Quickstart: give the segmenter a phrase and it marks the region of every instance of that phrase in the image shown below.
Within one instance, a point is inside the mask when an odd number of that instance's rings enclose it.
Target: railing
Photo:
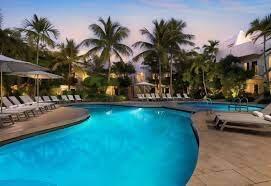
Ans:
[[[244,101],[246,107],[247,113],[248,111],[248,99],[246,97],[242,97],[244,98],[241,98],[241,103],[240,101],[241,108],[243,106],[242,102]]]
[[[232,103],[231,102],[228,106],[228,110],[231,111],[231,108],[234,108],[235,111],[239,111],[240,113],[242,111],[242,107],[245,106],[246,108],[247,113],[248,111],[248,99],[245,97],[241,97],[243,98],[235,98]],[[244,101],[245,105],[241,103],[243,103]]]

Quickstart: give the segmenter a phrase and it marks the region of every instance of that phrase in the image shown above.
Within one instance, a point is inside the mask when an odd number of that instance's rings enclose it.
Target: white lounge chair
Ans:
[[[69,100],[69,101],[74,102],[75,102],[75,100],[73,96],[74,95],[67,95],[67,96]]]
[[[177,93],[176,95],[178,100],[183,100],[183,98],[180,93]]]
[[[8,97],[13,103],[13,104],[20,108],[29,109],[31,110],[32,108],[34,112],[39,111],[42,113],[42,110],[41,110],[35,106],[31,105],[22,104],[15,96],[10,96]]]
[[[148,101],[154,101],[155,97],[154,99],[148,92],[147,94],[145,94]]]
[[[51,100],[55,103],[61,103],[62,101],[57,98],[59,97],[55,96],[50,96]]]
[[[184,98],[187,99],[192,100],[191,96],[190,98],[186,93],[183,93]]]
[[[158,101],[158,100],[155,95],[155,93],[151,93],[151,96],[154,101]]]
[[[0,113],[0,125],[1,127],[10,126],[14,124],[14,121],[11,114],[6,114]],[[5,124],[8,123],[8,125]]]
[[[81,95],[74,95],[75,100],[78,102],[82,102],[83,101],[80,96]]]
[[[168,100],[167,96],[163,93],[162,96],[163,101],[164,100]]]
[[[221,113],[217,115],[216,116],[216,126],[220,127],[221,132],[222,131],[226,128],[230,128],[241,129],[259,131],[271,131],[271,122],[269,121],[267,121],[263,118],[255,116],[249,113],[243,114],[245,113]]]
[[[29,97],[31,96],[26,95],[24,96],[19,96],[20,98],[24,103],[24,104],[29,105],[31,105],[41,108],[43,107],[45,110],[50,110],[57,107],[55,105],[54,103],[46,103],[42,101],[44,100],[42,100],[38,103],[34,101]]]
[[[61,95],[62,102],[63,101],[67,103],[70,102],[67,96],[65,95]]]
[[[161,100],[161,96],[160,98],[159,94],[156,93],[155,95],[156,99],[160,101]]]
[[[166,95],[169,101],[170,100],[174,100],[174,98],[170,95],[172,94],[168,93]]]
[[[50,98],[49,96],[42,96],[42,97],[44,101],[44,102],[51,103],[53,102]]]
[[[16,117],[17,120],[21,120],[23,117],[23,119],[27,119],[31,116],[30,115],[36,116],[35,109],[36,108],[20,105],[22,106],[15,105],[10,102],[6,97],[3,97],[3,103],[6,107],[3,108],[2,113],[5,114],[11,114],[11,115]]]

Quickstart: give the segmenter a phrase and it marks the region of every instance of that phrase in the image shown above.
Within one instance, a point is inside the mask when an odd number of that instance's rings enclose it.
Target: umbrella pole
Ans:
[[[0,74],[1,78],[1,114],[3,110],[3,87],[2,89],[3,83],[3,76],[2,67],[0,67],[1,71],[0,69],[1,73],[0,71],[1,76]]]

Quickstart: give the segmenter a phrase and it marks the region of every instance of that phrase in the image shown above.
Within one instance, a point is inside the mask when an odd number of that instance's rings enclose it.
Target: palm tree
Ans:
[[[101,18],[97,21],[99,21],[101,25],[95,24],[93,24],[89,25],[89,29],[93,32],[96,37],[94,38],[89,38],[82,41],[81,45],[87,47],[91,46],[94,47],[90,49],[86,54],[86,56],[89,56],[93,54],[98,54],[96,53],[100,52],[100,57],[103,63],[107,62],[108,64],[108,82],[110,81],[111,67],[112,66],[111,61],[111,56],[114,55],[118,60],[123,61],[122,55],[127,56],[131,55],[133,52],[130,48],[130,47],[122,43],[123,40],[128,37],[129,31],[129,29],[120,25],[120,24],[116,22],[112,22],[110,16],[106,21]]]
[[[161,95],[162,91],[161,89],[162,85],[162,64],[167,64],[168,58],[168,50],[170,43],[171,36],[172,37],[169,31],[169,26],[167,22],[163,20],[158,21],[157,20],[153,21],[154,27],[153,33],[152,31],[151,33],[148,29],[144,28],[140,30],[141,34],[147,37],[148,41],[139,41],[133,44],[133,47],[138,47],[143,50],[142,52],[136,55],[132,60],[137,61],[142,58],[146,58],[149,56],[156,56],[158,64],[159,78],[159,92]]]
[[[80,64],[79,60],[81,59],[81,56],[79,56],[79,47],[75,42],[73,39],[67,39],[66,37],[66,43],[61,43],[59,47],[60,49],[60,60],[53,65],[52,70],[56,70],[59,66],[68,65],[68,88],[70,91],[72,72],[73,68],[80,68]]]
[[[55,42],[50,38],[54,37],[56,40],[59,35],[59,32],[46,17],[38,17],[35,13],[32,19],[32,20],[25,19],[23,22],[22,26],[23,27],[18,29],[18,30],[26,34],[27,39],[31,42],[35,43],[36,47],[36,62],[38,65],[39,61],[39,50],[40,44],[44,44],[54,47]]]
[[[205,73],[206,73],[208,69],[208,65],[209,61],[204,58],[206,57],[202,54],[198,54],[193,60],[191,67],[191,71],[194,71],[197,75],[202,74],[202,82],[204,89],[205,95],[207,96],[208,94],[206,84],[205,77]]]
[[[210,58],[210,60],[212,60],[215,64],[216,60],[216,55],[218,51],[219,40],[218,42],[218,40],[208,40],[208,44],[203,45],[204,53],[206,56]]]
[[[177,20],[173,18],[169,21],[169,28],[172,36],[171,41],[169,48],[170,60],[170,93],[173,94],[173,85],[172,81],[173,71],[173,58],[174,60],[173,54],[176,53],[180,53],[181,49],[180,47],[181,45],[185,45],[194,46],[194,43],[190,40],[194,39],[194,35],[189,34],[185,34],[183,30],[185,29],[187,25],[185,24],[187,23],[182,20]]]
[[[271,32],[271,14],[270,14],[261,19],[256,19],[250,23],[250,27],[247,32],[246,35],[253,34],[253,33],[257,33],[255,39],[254,37],[254,41],[255,43],[258,39],[263,38],[263,46],[264,50],[263,52],[264,58],[265,72],[267,80],[268,88],[269,90],[270,88],[270,83],[268,69],[267,65],[266,52],[266,43],[269,38],[270,40]]]

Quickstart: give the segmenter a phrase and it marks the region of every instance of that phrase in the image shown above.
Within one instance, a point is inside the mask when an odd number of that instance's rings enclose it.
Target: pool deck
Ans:
[[[267,186],[271,186],[271,133],[249,133],[244,131],[226,130],[223,132],[207,127],[207,121],[209,118],[206,112],[199,112],[190,107],[180,106],[173,102],[143,102],[101,103],[91,103],[94,104],[107,104],[129,106],[152,107],[164,107],[179,110],[193,112],[192,120],[196,128],[197,128],[200,140],[200,148],[198,164],[193,176],[188,184],[190,186],[244,186],[248,185]],[[2,128],[0,130],[0,146],[8,143],[28,137],[73,125],[88,118],[89,114],[87,110],[79,108],[65,107],[60,107],[55,110],[34,118],[21,122],[16,122],[13,126]]]
[[[271,133],[256,133],[233,130],[225,130],[224,132],[211,128],[207,127],[207,123],[211,118],[204,112],[198,112],[192,116],[192,120],[198,131],[200,142],[200,152],[197,167],[188,185],[191,186],[230,186],[244,186],[248,185],[267,186],[271,186]]]
[[[87,110],[78,108],[64,107],[58,107],[58,108],[52,111],[50,111],[41,115],[40,116],[31,118],[25,121],[17,122],[13,125],[12,126],[4,127],[0,129],[0,146],[22,139],[51,131],[67,127],[73,125],[74,125],[88,118],[89,114]]]

